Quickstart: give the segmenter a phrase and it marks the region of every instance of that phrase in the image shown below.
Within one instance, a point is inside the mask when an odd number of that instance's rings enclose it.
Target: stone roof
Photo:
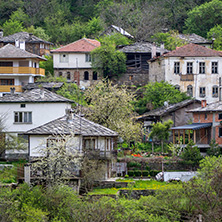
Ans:
[[[90,52],[94,49],[100,46],[100,42],[96,40],[84,38],[82,39],[81,39],[69,44],[55,50],[51,50],[52,53],[67,52]]]
[[[63,134],[68,135],[72,133],[76,135],[91,136],[108,136],[115,137],[119,135],[116,132],[109,129],[105,127],[88,120],[75,114],[68,114],[73,116],[70,120],[67,115],[64,116],[49,122],[45,124],[27,131],[25,134],[34,135],[59,135]]]
[[[41,60],[48,60],[44,58],[35,54],[33,54],[22,49],[18,48],[11,44],[8,44],[6,45],[1,48],[0,49],[0,59],[13,58],[11,59],[16,58],[35,58]]]
[[[222,53],[219,51],[218,51],[211,49],[205,47],[197,44],[190,43],[190,44],[185,45],[181,47],[178,47],[174,50],[170,52],[163,55],[165,57],[218,57],[222,56]]]
[[[190,34],[179,34],[178,37],[183,40],[187,41],[188,43],[201,44],[212,44],[212,41],[211,41],[200,36],[194,33]]]
[[[118,50],[123,52],[126,53],[147,53],[152,51],[153,44],[149,42],[136,42],[136,43],[129,45],[123,46],[119,46],[122,47]],[[160,47],[156,47],[156,52],[159,52],[160,53],[162,49]],[[170,52],[166,49],[163,49],[163,52]]]
[[[68,99],[62,96],[52,92],[45,89],[34,89],[30,91],[25,91],[24,93],[18,94],[6,94],[5,96],[1,97],[0,98],[0,103],[59,103],[63,102],[74,103],[74,101]]]
[[[201,107],[194,109],[188,111],[190,112],[222,112],[222,101],[218,101],[218,102],[211,103],[209,104],[205,107]]]
[[[38,89],[41,87],[51,91],[52,90],[57,90],[61,88],[64,84],[63,82],[38,82],[34,83],[29,83],[21,88],[23,88],[23,90],[27,90]]]
[[[37,37],[30,33],[24,32],[19,32],[8,36],[4,36],[0,38],[0,42],[9,43],[15,43],[16,40],[25,40],[25,42],[30,43],[40,43],[53,44],[53,43],[43,40]]]
[[[201,104],[202,103],[198,100],[192,99],[187,99],[189,100],[185,100],[181,102],[175,104],[171,104],[167,107],[165,106],[163,106],[159,108],[155,109],[143,114],[143,115],[136,117],[137,120],[141,120],[147,117],[156,116],[164,116],[169,114],[169,113],[177,110],[193,103],[197,103]]]

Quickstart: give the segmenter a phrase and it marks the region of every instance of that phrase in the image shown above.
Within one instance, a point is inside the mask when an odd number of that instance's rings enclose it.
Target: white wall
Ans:
[[[219,101],[219,97],[217,98],[212,97],[212,87],[215,85],[219,85],[219,77],[222,77],[222,68],[221,70],[222,62],[222,58],[220,57],[187,57],[183,58],[179,57],[173,57],[169,58],[165,58],[165,77],[166,81],[174,85],[180,85],[180,89],[183,93],[187,91],[187,86],[192,84],[193,88],[193,96],[197,99],[201,100],[206,99],[208,103]],[[181,81],[180,79],[180,75],[176,74],[174,74],[174,62],[180,62],[180,71],[182,75],[187,73],[187,62],[193,62],[193,67],[194,81]],[[211,71],[211,62],[218,62],[218,74],[212,74]],[[205,62],[205,73],[207,74],[199,74],[199,63],[201,62]],[[200,97],[199,96],[199,87],[205,87],[206,89],[206,95],[204,98]]]
[[[91,68],[91,62],[85,62],[85,53],[63,53],[67,55],[68,55],[68,63],[60,62],[60,54],[64,54],[62,53],[53,53],[53,60],[54,68]]]

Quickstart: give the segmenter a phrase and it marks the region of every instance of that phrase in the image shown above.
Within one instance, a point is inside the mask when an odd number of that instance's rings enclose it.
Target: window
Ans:
[[[212,74],[218,74],[218,62],[212,62]]]
[[[218,119],[221,120],[222,118],[222,113],[219,113],[218,115]]]
[[[174,74],[179,74],[180,72],[180,62],[174,62]]]
[[[59,77],[62,77],[63,73],[61,72],[59,72]]]
[[[200,62],[199,65],[199,73],[201,74],[205,74],[205,62]]]
[[[60,62],[63,63],[68,63],[68,54],[60,54]]]
[[[180,90],[180,86],[179,85],[175,85],[175,90],[176,88],[179,92]]]
[[[129,79],[130,81],[133,80],[133,75],[129,75]]]
[[[220,126],[219,131],[219,137],[222,137],[222,128]]]
[[[95,150],[95,139],[84,139],[83,143],[84,145],[85,150]]]
[[[14,85],[14,79],[0,79],[0,85]]]
[[[40,43],[40,49],[44,49],[44,43]]]
[[[91,55],[89,54],[85,54],[85,62],[91,62]]]
[[[84,80],[89,80],[89,73],[90,72],[86,71],[84,73]]]
[[[212,97],[217,98],[218,96],[218,86],[213,86],[212,89]]]
[[[26,104],[20,104],[20,108],[25,108],[26,106]]]
[[[193,89],[192,85],[188,85],[187,88],[187,94],[192,97],[193,97]]]
[[[15,112],[14,115],[14,122],[17,123],[32,123],[32,112]]]
[[[98,73],[94,71],[93,74],[93,80],[97,80],[98,79],[97,74]]]
[[[193,63],[191,62],[187,62],[187,74],[192,74],[193,72]]]
[[[200,91],[200,97],[205,97],[206,95],[205,87],[200,87],[199,93]]]
[[[70,72],[67,72],[67,80],[71,80],[71,77]]]
[[[13,67],[13,62],[0,62],[0,67]]]

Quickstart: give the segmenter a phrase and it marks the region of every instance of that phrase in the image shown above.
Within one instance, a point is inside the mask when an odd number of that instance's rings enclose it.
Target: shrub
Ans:
[[[141,170],[135,170],[134,172],[135,176],[141,176]]]
[[[154,177],[160,172],[162,171],[154,170],[150,170],[150,176]]]
[[[127,162],[127,167],[131,168],[135,167],[136,168],[141,168],[141,164],[137,162],[129,162],[128,164]]]
[[[149,175],[149,171],[145,170],[143,170],[142,173],[143,176],[148,176]]]
[[[129,178],[129,174],[128,176],[127,174],[123,177],[128,178]]]
[[[134,171],[132,170],[128,170],[128,173],[129,177],[133,177],[134,175]]]

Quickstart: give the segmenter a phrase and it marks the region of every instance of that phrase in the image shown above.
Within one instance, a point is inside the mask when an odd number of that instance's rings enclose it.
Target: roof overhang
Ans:
[[[198,130],[204,128],[208,128],[212,126],[212,123],[192,123],[192,124],[180,126],[170,128],[170,130]]]

